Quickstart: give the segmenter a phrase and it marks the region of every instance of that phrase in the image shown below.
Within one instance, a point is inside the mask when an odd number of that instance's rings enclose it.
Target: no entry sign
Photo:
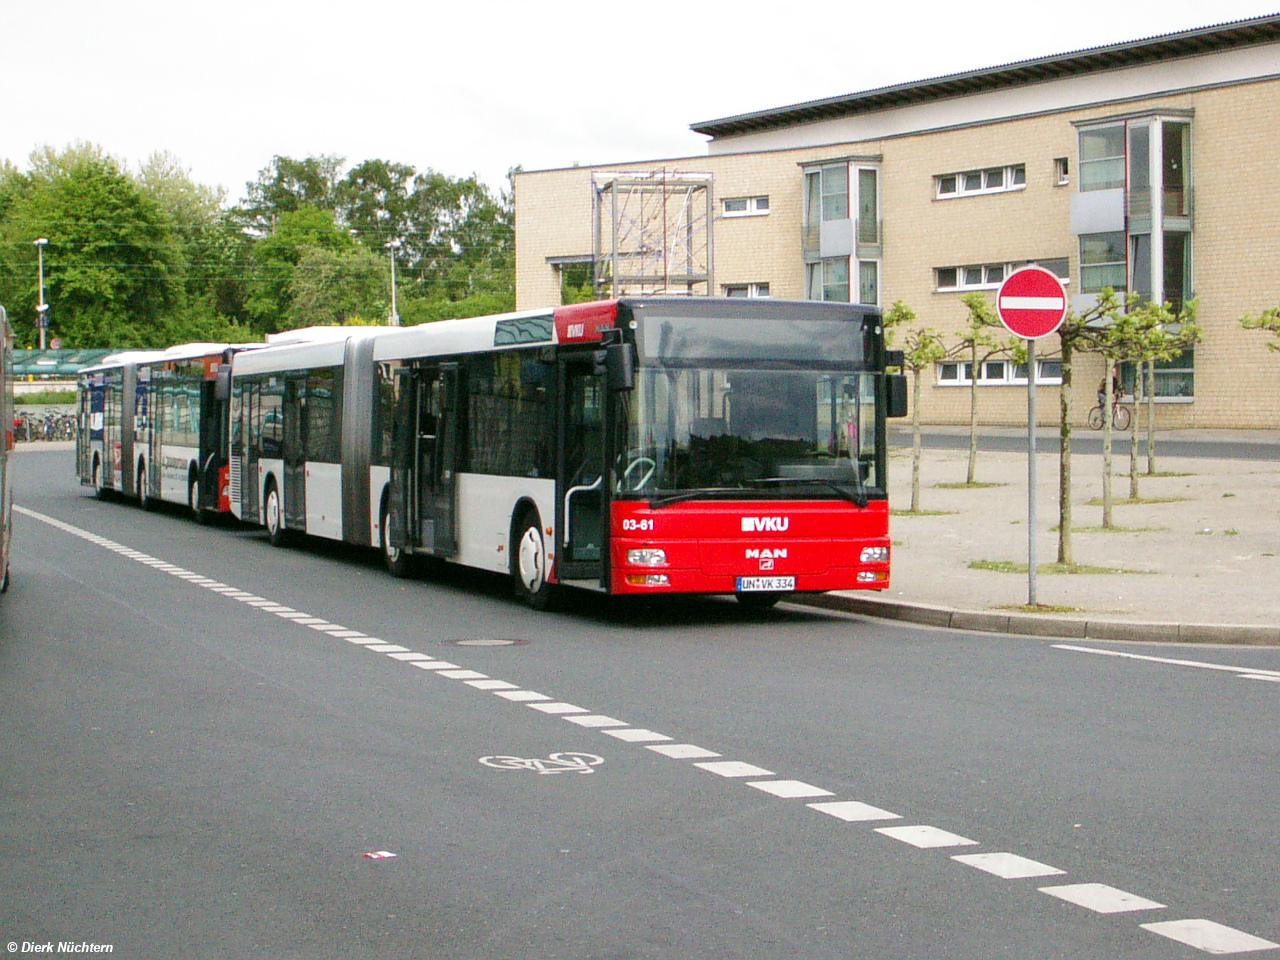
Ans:
[[[1064,287],[1057,276],[1044,268],[1031,266],[1022,268],[1009,275],[1002,284],[997,294],[997,313],[1004,326],[1017,336],[1027,339],[1037,339],[1051,334],[1057,330],[1065,316],[1067,303]]]

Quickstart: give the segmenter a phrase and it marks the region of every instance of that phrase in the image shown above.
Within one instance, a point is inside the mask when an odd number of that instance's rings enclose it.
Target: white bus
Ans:
[[[76,468],[81,482],[92,486],[98,496],[110,491],[135,498],[146,508],[161,500],[187,506],[198,519],[229,510],[227,495],[227,424],[231,357],[246,345],[191,343],[160,351],[130,351],[112,355],[79,373],[79,421]]]

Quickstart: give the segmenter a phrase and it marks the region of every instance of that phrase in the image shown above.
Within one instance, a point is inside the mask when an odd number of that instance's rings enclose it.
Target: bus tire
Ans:
[[[551,609],[555,605],[557,588],[547,581],[548,565],[544,537],[539,517],[535,509],[524,512],[520,522],[514,528],[513,546],[511,564],[515,594],[532,609],[543,611]]]
[[[105,499],[106,491],[103,476],[103,470],[101,460],[99,456],[95,454],[93,461],[91,472],[92,483],[94,494],[97,499]]]
[[[284,521],[281,502],[276,483],[273,479],[268,481],[264,495],[264,520],[271,546],[280,547],[286,546],[287,541],[287,531],[284,525]]]
[[[0,582],[0,593],[7,593],[10,586],[10,569],[8,564],[6,563],[4,570],[3,578]]]
[[[145,511],[154,510],[155,502],[150,493],[145,458],[140,458],[137,465],[137,474],[136,472],[139,506]]]
[[[790,595],[784,592],[759,592],[743,593],[735,593],[736,601],[747,610],[762,611],[770,609],[780,601]]]
[[[412,573],[413,565],[413,556],[407,551],[390,543],[389,530],[389,519],[390,510],[388,500],[384,495],[380,513],[380,544],[383,561],[387,571],[395,578],[406,578]]]
[[[208,513],[200,504],[200,486],[198,473],[194,469],[189,473],[188,492],[188,504],[196,522],[202,525],[208,524],[210,518]]]

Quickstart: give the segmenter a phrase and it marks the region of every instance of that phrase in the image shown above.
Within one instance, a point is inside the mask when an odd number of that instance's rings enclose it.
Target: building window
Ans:
[[[1126,244],[1124,231],[1080,235],[1081,290],[1085,293],[1100,293],[1108,287],[1122,294],[1127,288]]]
[[[770,296],[769,283],[750,283],[748,284],[733,284],[724,286],[724,293],[725,297],[748,298],[766,298]]]
[[[978,386],[1025,385],[1027,381],[1027,363],[1016,364],[1009,360],[987,360],[979,364]],[[970,362],[954,361],[944,361],[937,365],[937,384],[944,386],[972,385],[972,366]],[[1042,360],[1037,359],[1036,364],[1037,374],[1036,385],[1061,385],[1061,361],[1056,359]]]
[[[935,194],[938,199],[946,199],[957,197],[1024,189],[1026,184],[1025,163],[1007,166],[940,175],[935,177]]]
[[[725,217],[760,216],[769,214],[769,196],[764,196],[732,198],[723,200],[723,213]]]
[[[1125,127],[1121,125],[1081,129],[1080,134],[1080,190],[1087,191],[1121,188],[1125,187]]]
[[[806,222],[815,225],[825,221],[849,219],[849,176],[847,164],[834,164],[806,173]]]
[[[1194,398],[1194,348],[1189,348],[1177,357],[1170,360],[1156,361],[1154,373],[1154,392],[1156,400],[1189,400]],[[1127,362],[1120,365],[1120,371],[1123,391],[1128,396],[1134,396],[1136,369],[1135,364]]]
[[[849,259],[842,257],[822,260],[807,264],[807,294],[809,299],[840,302],[850,302],[849,275]]]
[[[859,304],[875,306],[879,304],[878,289],[878,261],[859,261]]]
[[[1055,185],[1062,186],[1068,185],[1070,181],[1069,170],[1069,158],[1065,157],[1059,157],[1054,160],[1054,167]]]
[[[937,290],[941,291],[998,288],[1010,271],[1010,264],[984,264],[937,268],[935,274]]]

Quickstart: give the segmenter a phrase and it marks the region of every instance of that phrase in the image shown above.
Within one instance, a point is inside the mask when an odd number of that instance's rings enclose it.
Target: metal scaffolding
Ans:
[[[597,298],[648,294],[711,295],[714,291],[713,174],[661,169],[652,171],[598,171],[593,174],[593,201],[594,287]]]

